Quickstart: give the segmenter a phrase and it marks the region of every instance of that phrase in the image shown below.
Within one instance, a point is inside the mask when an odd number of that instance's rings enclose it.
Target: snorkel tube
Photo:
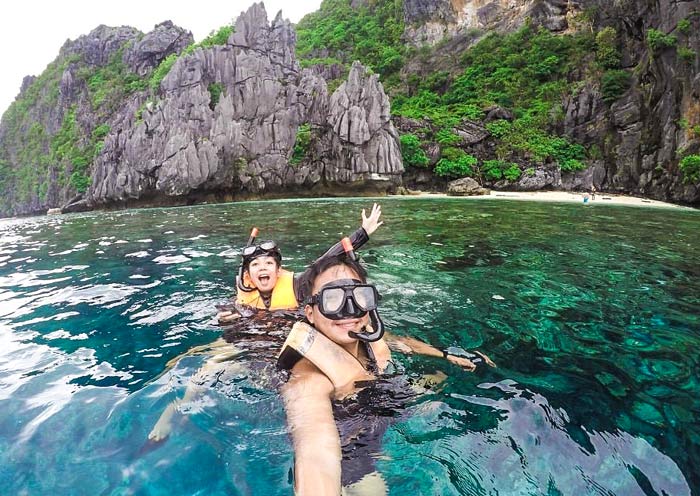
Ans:
[[[362,331],[358,333],[351,331],[348,333],[350,337],[367,342],[375,342],[382,338],[384,331],[384,325],[376,309],[369,311],[372,332],[367,333],[367,326],[363,327]],[[340,241],[347,257],[356,262],[357,257],[354,251],[352,243],[348,237],[345,237]]]
[[[255,288],[246,286],[244,282],[243,271],[244,261],[242,257],[241,263],[238,269],[238,273],[236,279],[236,284],[238,289],[244,292],[250,292],[255,290]],[[250,234],[248,241],[245,247],[251,246],[254,244],[259,231],[257,227],[253,227]]]

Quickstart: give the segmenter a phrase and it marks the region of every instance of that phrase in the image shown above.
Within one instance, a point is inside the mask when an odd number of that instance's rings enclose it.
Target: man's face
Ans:
[[[248,267],[248,272],[251,281],[258,291],[265,293],[271,292],[274,288],[278,279],[279,267],[275,258],[270,256],[259,256],[251,261]]]
[[[364,316],[357,318],[351,318],[340,320],[331,320],[324,316],[319,310],[317,305],[306,305],[305,310],[306,317],[312,325],[330,339],[340,345],[356,343],[358,339],[350,337],[349,332],[361,332],[362,328],[367,325],[369,321],[369,317],[366,312]],[[312,293],[317,294],[324,285],[343,279],[354,279],[359,280],[360,276],[353,270],[349,267],[344,265],[338,265],[321,272],[314,282]]]

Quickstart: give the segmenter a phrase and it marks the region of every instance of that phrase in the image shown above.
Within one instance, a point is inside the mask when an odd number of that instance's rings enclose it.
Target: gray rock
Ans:
[[[547,167],[542,167],[534,168],[534,173],[531,175],[527,173],[522,174],[515,186],[517,190],[529,191],[533,191],[545,189],[560,189],[562,184],[561,177],[561,172],[559,168],[555,166],[551,166]],[[503,185],[507,187],[507,183]]]
[[[490,194],[490,190],[482,187],[477,181],[470,177],[465,177],[449,182],[447,188],[447,194],[451,196],[473,196],[486,195]]]
[[[115,53],[127,42],[136,40],[141,34],[137,29],[128,26],[112,27],[100,25],[87,35],[80,37],[73,42],[68,41],[61,49],[61,55],[79,55],[86,64],[93,66],[104,66],[108,64]]]
[[[88,197],[93,205],[123,202],[145,197],[181,197],[208,191],[229,191],[240,194],[258,194],[302,187],[308,191],[321,182],[327,187],[342,187],[347,184],[391,190],[401,183],[403,168],[397,133],[390,120],[389,101],[376,75],[371,75],[358,63],[354,64],[348,78],[330,97],[324,80],[309,70],[301,71],[294,55],[295,35],[290,23],[279,16],[269,25],[263,4],[255,4],[239,17],[227,45],[197,50],[178,59],[160,85],[161,99],[144,107],[140,124],[132,117],[144,101],[136,96],[112,122],[112,128],[122,131],[108,135],[101,155],[97,159]],[[312,147],[304,163],[294,166],[289,164],[299,127],[309,123],[313,133]],[[210,89],[214,83],[223,87],[218,103],[212,105]]]
[[[175,25],[169,20],[155,26],[153,30],[134,43],[127,46],[122,59],[132,71],[143,77],[154,69],[169,55],[173,53],[179,53],[195,41],[191,33]]]
[[[471,121],[464,121],[453,130],[463,139],[463,143],[467,145],[474,145],[482,141],[489,136],[489,133],[482,123]]]

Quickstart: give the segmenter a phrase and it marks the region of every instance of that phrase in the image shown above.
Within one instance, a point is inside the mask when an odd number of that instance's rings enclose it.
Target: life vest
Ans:
[[[297,322],[293,327],[284,344],[278,358],[278,367],[290,370],[302,357],[308,359],[330,379],[336,389],[341,389],[354,382],[375,379],[374,375],[367,371],[360,361],[347,351],[310,325],[305,322]],[[375,342],[367,343],[369,353],[376,355],[388,345],[382,340]]]
[[[236,303],[260,309],[277,310],[293,310],[298,308],[298,304],[294,290],[294,282],[293,273],[283,269],[279,269],[278,278],[271,295],[270,308],[266,307],[262,297],[257,289],[249,292],[238,291],[236,298]],[[244,276],[244,282],[249,287],[253,286],[247,271]]]

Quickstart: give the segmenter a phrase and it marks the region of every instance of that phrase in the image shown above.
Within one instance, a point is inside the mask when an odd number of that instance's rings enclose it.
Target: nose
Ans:
[[[355,305],[353,303],[352,298],[346,298],[346,301],[344,307],[344,313],[347,315],[353,316],[353,315],[357,314]]]

